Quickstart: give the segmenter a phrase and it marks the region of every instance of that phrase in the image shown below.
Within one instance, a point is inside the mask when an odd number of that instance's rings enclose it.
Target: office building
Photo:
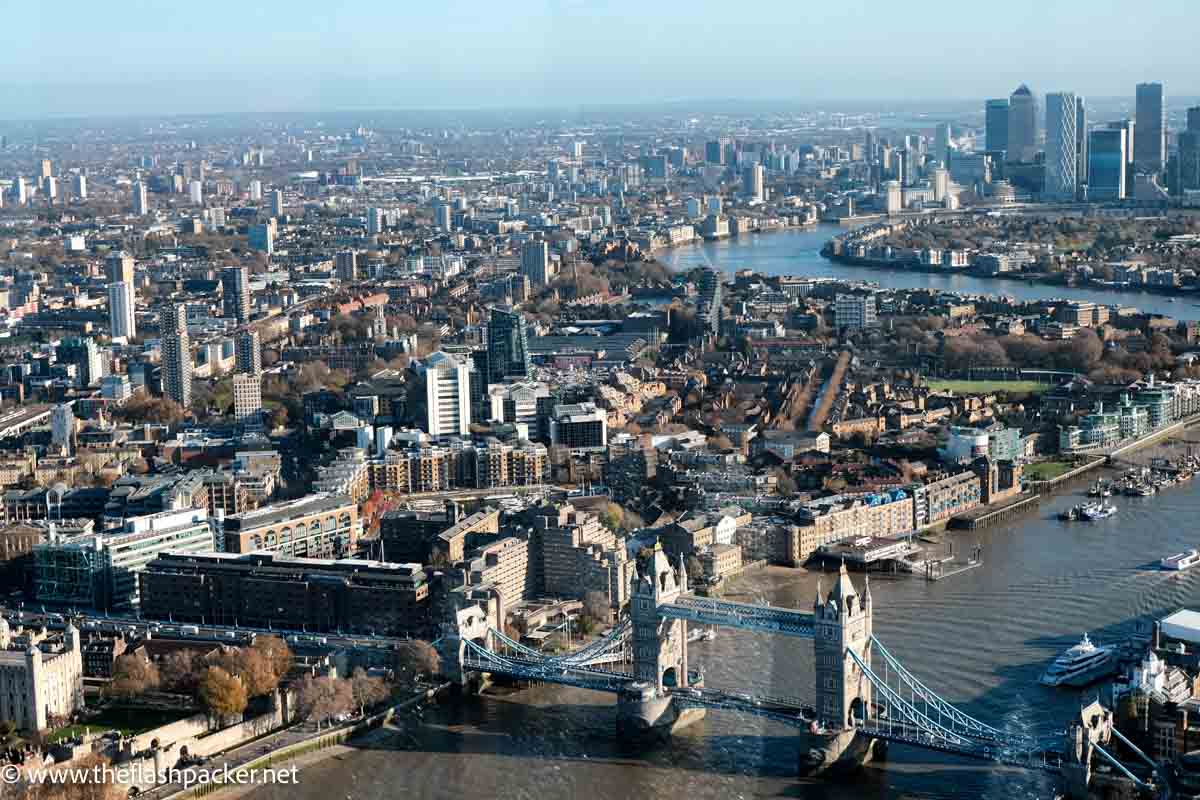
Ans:
[[[128,343],[136,336],[135,309],[135,293],[131,282],[120,281],[108,284],[108,297],[110,321],[110,335],[115,342]]]
[[[874,328],[877,324],[875,297],[870,294],[861,295],[855,294],[837,294],[835,301],[835,326],[840,329],[846,328],[853,329]]]
[[[85,707],[83,683],[83,650],[79,630],[70,622],[59,636],[42,631],[12,630],[6,620],[0,619],[0,718],[10,721],[23,733],[34,733],[48,729],[51,719],[68,719]]]
[[[132,183],[132,198],[133,214],[139,216],[143,216],[149,213],[148,197],[146,184],[139,180]]]
[[[1067,201],[1075,199],[1077,187],[1077,168],[1078,164],[1076,118],[1078,105],[1076,96],[1072,92],[1049,93],[1046,97],[1046,134],[1044,199]]]
[[[553,276],[548,244],[545,240],[528,241],[522,248],[521,259],[521,274],[527,277],[532,287],[542,287],[549,283]]]
[[[255,428],[261,426],[262,408],[262,396],[261,392],[262,378],[258,373],[238,373],[233,376],[233,389],[235,418],[239,425],[248,428]]]
[[[106,375],[101,381],[101,397],[118,405],[129,399],[132,395],[132,390],[128,375]]]
[[[119,530],[96,534],[89,532],[74,535],[58,534],[34,548],[35,589],[40,602],[104,610],[136,610],[140,603],[138,576],[143,568],[161,552],[172,551],[199,553],[212,552],[216,543],[206,508],[185,508],[126,518]]]
[[[190,408],[191,402],[193,364],[187,322],[187,307],[182,304],[172,304],[165,306],[160,314],[160,343],[162,359],[162,387],[164,395],[186,409]]]
[[[1126,131],[1122,129],[1105,128],[1092,131],[1089,136],[1089,146],[1088,199],[1094,202],[1119,201],[1126,199],[1126,186],[1127,156]]]
[[[435,223],[438,229],[444,232],[448,232],[452,230],[452,210],[449,204],[441,203],[434,207],[435,219]]]
[[[367,233],[370,235],[376,235],[381,234],[384,226],[384,216],[383,209],[376,207],[370,207],[367,213]]]
[[[270,194],[270,209],[272,217],[281,218],[284,214],[284,196],[282,190],[273,190]]]
[[[348,282],[357,280],[357,253],[352,250],[344,250],[336,253],[335,258],[335,273],[337,278],[344,282]]]
[[[761,164],[754,164],[743,170],[743,194],[752,201],[763,201],[765,197],[764,177],[765,173],[764,168]]]
[[[47,176],[42,179],[42,191],[48,203],[53,203],[57,196],[57,179],[52,176]]]
[[[52,162],[48,159],[43,159],[40,163],[40,170],[39,177],[42,181],[52,176],[53,175],[52,168]]]
[[[262,371],[261,349],[259,333],[254,330],[245,330],[237,334],[235,341],[235,370],[239,373],[259,375]]]
[[[203,205],[203,184],[198,180],[191,180],[188,185],[189,191],[189,200],[192,204],[199,205]]]
[[[87,177],[83,174],[76,174],[72,181],[72,192],[76,199],[81,200],[86,200],[88,195],[87,186]]]
[[[1187,109],[1187,128],[1178,135],[1179,182],[1179,192],[1194,190],[1200,190],[1200,106]]]
[[[558,405],[554,407],[549,426],[551,444],[571,450],[604,450],[607,446],[607,413],[592,403]]]
[[[160,554],[143,572],[142,614],[148,618],[221,625],[399,637],[426,638],[436,635],[437,628],[430,606],[430,586],[421,564],[390,561],[369,561],[349,558],[334,560],[289,557],[281,554],[256,552],[242,555],[223,553],[199,554]]]
[[[1133,146],[1133,158],[1136,169],[1141,173],[1156,174],[1162,171],[1166,155],[1166,105],[1163,85],[1159,83],[1141,83],[1136,86],[1135,111],[1137,127],[1137,136]]]
[[[51,413],[51,442],[53,447],[61,451],[70,452],[73,448],[75,432],[76,419],[70,405],[63,403],[55,406]]]
[[[251,181],[249,187],[249,198],[251,201],[258,202],[262,200],[262,185],[261,181],[256,179]]]
[[[1009,113],[1009,100],[1005,98],[987,100],[985,106],[985,149],[992,153],[1004,152],[1008,151]]]
[[[224,268],[221,275],[223,307],[223,316],[235,319],[239,325],[249,322],[251,315],[251,295],[249,269],[244,266],[230,266]]]
[[[1076,174],[1079,199],[1086,199],[1084,192],[1088,179],[1089,169],[1089,162],[1088,117],[1085,99],[1082,95],[1076,95]]]
[[[277,552],[290,556],[310,558],[341,558],[355,552],[361,527],[357,503],[347,495],[320,493],[306,496],[296,500],[269,505],[225,517],[220,526],[218,535],[223,537],[224,552],[240,554],[264,551]]]
[[[511,378],[516,379],[524,379],[530,376],[530,357],[526,322],[519,312],[505,306],[491,307],[486,337],[487,349],[487,374],[486,379],[488,383],[499,383]]]
[[[884,183],[885,201],[885,212],[890,215],[897,214],[903,210],[903,197],[902,188],[900,182],[896,180],[891,180]]]
[[[1027,85],[1023,84],[1009,97],[1008,122],[1008,161],[1013,162],[1033,162],[1037,152],[1038,115],[1036,99]]]
[[[417,369],[424,380],[426,391],[426,430],[431,436],[468,435],[471,419],[470,362],[452,355],[439,351],[429,355]]]
[[[272,224],[258,224],[250,226],[248,230],[248,244],[250,248],[256,251],[266,253],[268,256],[273,254],[274,250],[274,245],[275,227],[272,220]]]
[[[952,136],[952,129],[950,123],[939,123],[936,127],[935,131],[934,158],[943,165],[948,164],[950,157],[950,144]]]

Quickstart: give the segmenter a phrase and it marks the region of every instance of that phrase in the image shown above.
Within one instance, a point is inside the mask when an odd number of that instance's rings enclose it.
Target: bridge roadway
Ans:
[[[785,608],[755,605],[744,603],[685,595],[658,607],[661,617],[684,620],[697,623],[730,627],[812,639],[814,635],[814,619],[812,614]]]

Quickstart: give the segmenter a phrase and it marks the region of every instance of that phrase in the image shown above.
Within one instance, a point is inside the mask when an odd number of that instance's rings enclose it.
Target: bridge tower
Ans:
[[[637,680],[651,685],[660,693],[667,689],[687,686],[687,643],[686,622],[674,619],[665,619],[659,616],[657,609],[660,604],[673,602],[685,591],[686,573],[681,559],[678,574],[671,566],[660,545],[656,543],[653,553],[644,571],[636,580],[631,595],[631,609],[634,673]]]
[[[815,637],[814,643],[817,710],[819,721],[827,728],[839,730],[853,726],[855,719],[869,716],[871,704],[871,683],[849,654],[850,649],[869,666],[870,653],[869,640],[872,633],[872,606],[868,579],[864,593],[860,596],[854,586],[843,563],[840,568],[835,585],[824,600],[819,593],[814,606]]]
[[[856,590],[843,562],[831,591],[823,598],[819,586],[814,604],[814,642],[817,724],[812,732],[812,747],[802,755],[802,770],[831,767],[836,763],[860,764],[870,759],[874,741],[856,736],[856,721],[868,718],[872,713],[872,687],[868,678],[850,655],[851,650],[865,664],[870,665],[872,625],[872,602],[868,578],[861,595]]]
[[[617,721],[619,734],[630,739],[662,738],[703,717],[706,713],[700,708],[685,708],[676,703],[670,689],[689,686],[686,621],[660,617],[659,605],[673,603],[687,588],[687,577],[682,558],[677,572],[672,568],[660,545],[656,543],[652,555],[632,583],[630,610],[634,676],[637,680],[619,695]]]

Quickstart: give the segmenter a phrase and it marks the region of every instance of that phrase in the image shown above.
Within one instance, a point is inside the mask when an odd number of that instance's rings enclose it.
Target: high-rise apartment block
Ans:
[[[143,216],[149,213],[149,209],[147,187],[145,183],[139,180],[134,182],[132,186],[132,198],[133,214]]]
[[[110,322],[110,335],[114,341],[129,342],[136,336],[135,309],[135,291],[131,282],[120,281],[108,284],[108,295]]]
[[[163,394],[186,409],[191,406],[193,364],[187,322],[187,307],[183,304],[172,304],[163,308],[160,314],[160,334],[162,361],[162,380]]]
[[[335,258],[335,273],[338,279],[345,282],[349,282],[357,280],[357,255],[355,251],[351,250],[344,250],[336,253]]]
[[[521,255],[521,273],[529,279],[531,286],[536,287],[544,286],[549,283],[553,276],[548,244],[543,240],[535,240],[526,243],[523,247]]]
[[[235,340],[235,368],[237,372],[257,375],[262,372],[262,366],[261,349],[259,333],[254,330],[246,330],[239,333]]]
[[[248,428],[255,428],[261,426],[262,408],[262,396],[261,392],[262,382],[261,374],[253,373],[238,373],[233,376],[234,411],[236,420],[239,425]]]
[[[233,318],[240,324],[246,324],[251,318],[251,293],[248,267],[242,266],[230,266],[224,268],[221,275],[223,298],[223,313],[225,317]]]

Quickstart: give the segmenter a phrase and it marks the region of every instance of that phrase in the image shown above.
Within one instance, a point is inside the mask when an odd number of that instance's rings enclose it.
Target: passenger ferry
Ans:
[[[1161,570],[1180,571],[1188,569],[1200,562],[1200,551],[1193,549],[1192,549],[1170,556],[1162,558],[1160,562]]]
[[[1059,686],[1082,687],[1114,673],[1116,668],[1113,648],[1108,646],[1098,646],[1092,642],[1085,633],[1081,641],[1056,658],[1038,680],[1044,685],[1054,687]]]

